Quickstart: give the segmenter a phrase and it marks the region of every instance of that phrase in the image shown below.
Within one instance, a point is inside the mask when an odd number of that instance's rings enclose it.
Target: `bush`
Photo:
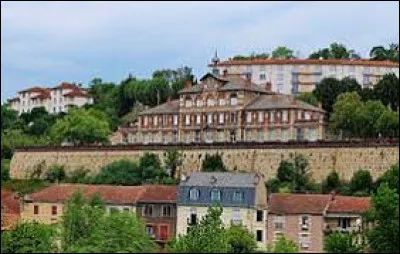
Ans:
[[[48,170],[46,174],[46,180],[47,180],[52,183],[57,182],[57,183],[61,182],[65,179],[66,175],[63,165],[52,165]]]
[[[373,185],[373,180],[371,175],[369,171],[367,170],[362,170],[360,169],[354,173],[350,182],[350,189],[352,193],[361,192],[370,193],[371,190]]]
[[[330,173],[327,177],[322,183],[322,192],[325,193],[329,193],[332,191],[336,191],[340,188],[341,184],[339,176],[339,174],[334,170],[330,172]]]
[[[90,183],[91,181],[91,179],[89,175],[88,177],[89,170],[83,168],[79,168],[69,173],[71,174],[67,177],[66,182],[73,183]]]
[[[231,227],[227,229],[226,233],[227,235],[228,243],[230,246],[229,253],[250,253],[254,252],[257,248],[257,243],[253,234],[251,233],[245,228],[241,226],[231,226]]]
[[[202,164],[202,171],[205,172],[226,172],[227,170],[227,169],[223,162],[222,158],[222,154],[217,153],[213,155],[206,154]]]
[[[327,237],[325,238],[324,245],[324,250],[329,253],[361,253],[363,248],[356,243],[355,235],[344,233],[332,233]]]
[[[9,172],[10,166],[10,160],[8,159],[1,159],[1,182],[4,182],[10,180],[10,170]]]

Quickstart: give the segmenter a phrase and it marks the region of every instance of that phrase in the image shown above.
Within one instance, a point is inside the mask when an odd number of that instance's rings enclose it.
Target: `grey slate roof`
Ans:
[[[194,172],[189,175],[185,181],[181,181],[180,186],[199,186],[220,187],[255,187],[256,183],[256,174],[252,173],[241,173],[219,172]]]
[[[140,112],[139,115],[158,114],[169,114],[178,113],[179,111],[179,104],[180,104],[179,100],[174,100],[170,101],[150,109]]]
[[[248,105],[247,105],[245,109],[249,110],[268,109],[285,109],[289,108],[294,109],[298,108],[299,109],[305,109],[314,111],[325,112],[321,108],[313,106],[302,101],[294,98],[294,96],[278,94],[273,94],[271,95],[263,95],[254,100],[253,102]]]

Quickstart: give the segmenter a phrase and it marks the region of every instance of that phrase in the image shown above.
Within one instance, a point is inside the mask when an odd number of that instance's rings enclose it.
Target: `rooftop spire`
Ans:
[[[212,57],[212,61],[215,65],[216,64],[221,60],[218,58],[217,50],[215,50],[215,54],[213,58]]]

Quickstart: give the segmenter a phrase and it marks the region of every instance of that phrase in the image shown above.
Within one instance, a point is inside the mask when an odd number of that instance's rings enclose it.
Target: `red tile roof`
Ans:
[[[42,100],[46,99],[50,99],[51,97],[50,89],[46,89],[48,88],[44,89],[39,93],[41,94],[31,97],[31,99],[38,99]]]
[[[365,212],[371,207],[371,201],[369,197],[364,197],[342,196],[337,195],[333,196],[329,194],[297,194],[275,193],[271,195],[269,206],[269,213],[276,214],[323,214],[324,212],[333,213],[353,213],[360,214]]]
[[[57,86],[52,88],[53,89],[79,89],[79,87],[77,85],[66,82],[63,82]]]
[[[342,196],[335,196],[334,199],[330,203],[327,210],[328,213],[365,213],[371,206],[371,198],[369,197],[362,197]]]
[[[277,214],[320,214],[322,215],[327,205],[330,198],[330,195],[310,194],[299,194],[279,193],[271,194],[269,203],[268,208],[269,209],[268,213]]]
[[[145,201],[158,202],[176,202],[177,198],[177,196],[178,186],[155,185],[149,185],[144,187],[146,188],[146,189],[144,193],[142,193],[142,194],[138,200],[143,202]]]
[[[68,93],[63,95],[63,96],[68,97],[90,97],[87,94],[80,89],[76,89]]]
[[[19,93],[30,92],[37,92],[42,93],[45,89],[46,91],[46,88],[36,87],[33,87],[19,91]]]
[[[230,60],[220,62],[216,65],[219,66],[245,65],[269,64],[273,64],[277,65],[284,64],[298,64],[329,65],[357,65],[368,66],[391,67],[399,67],[399,63],[394,62],[390,61],[371,61],[366,59],[362,60],[337,59],[326,59],[322,60],[318,59],[260,59],[238,60],[234,60],[230,59]],[[216,66],[213,64],[209,64],[209,67]]]
[[[153,185],[137,186],[122,186],[100,185],[67,184],[61,184],[59,185],[54,185],[32,194],[27,198],[35,202],[62,203],[66,201],[78,190],[82,190],[85,197],[89,197],[95,193],[98,192],[105,202],[111,204],[136,204],[137,200],[144,201],[157,201],[176,202],[176,187],[172,186]]]

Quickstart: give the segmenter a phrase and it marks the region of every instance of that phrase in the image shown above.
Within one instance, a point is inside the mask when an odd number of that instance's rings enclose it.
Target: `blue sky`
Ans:
[[[54,86],[63,81],[76,82],[87,84],[93,77],[99,77],[106,81],[118,82],[130,73],[140,78],[150,77],[154,70],[164,68],[176,68],[185,65],[191,66],[197,76],[202,75],[207,69],[207,64],[216,48],[222,59],[238,54],[245,54],[253,52],[270,51],[277,46],[284,45],[299,51],[300,56],[306,57],[312,50],[327,46],[334,41],[342,42],[365,57],[373,45],[384,45],[399,41],[399,2],[231,2],[43,2],[13,2],[1,1],[1,99],[2,103],[20,89],[32,86]]]

